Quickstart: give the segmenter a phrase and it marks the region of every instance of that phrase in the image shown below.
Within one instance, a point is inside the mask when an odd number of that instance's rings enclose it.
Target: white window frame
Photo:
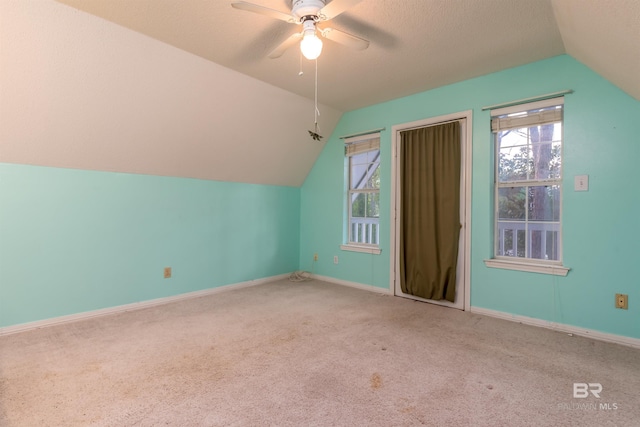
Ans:
[[[562,225],[562,195],[564,190],[562,184],[562,175],[564,171],[564,165],[562,165],[560,178],[538,180],[534,179],[520,180],[502,184],[499,179],[499,148],[497,142],[497,134],[500,130],[521,128],[538,124],[552,123],[560,121],[562,125],[561,156],[563,156],[564,142],[564,97],[558,97],[529,103],[525,103],[491,110],[492,123],[492,135],[494,143],[494,201],[493,232],[494,258],[484,261],[487,267],[524,271],[547,274],[566,276],[570,268],[562,266],[562,248],[563,244]],[[498,223],[499,215],[499,189],[510,184],[524,185],[528,187],[533,186],[555,185],[560,188],[559,207],[558,250],[559,255],[558,260],[547,260],[531,258],[503,256],[497,255],[500,240]],[[525,116],[517,114],[529,111],[554,106],[562,106],[562,109],[530,114]],[[525,225],[530,224],[525,220]]]
[[[352,220],[351,211],[352,205],[351,200],[354,194],[358,193],[369,194],[380,194],[380,189],[351,189],[351,157],[354,155],[376,150],[380,151],[380,132],[375,132],[343,139],[345,143],[345,178],[346,186],[345,191],[346,195],[345,202],[346,200],[345,244],[341,245],[341,250],[378,254],[380,254],[380,217],[377,218],[376,228],[377,242],[376,244],[362,242],[352,241]],[[379,159],[379,164],[378,168],[382,167]]]

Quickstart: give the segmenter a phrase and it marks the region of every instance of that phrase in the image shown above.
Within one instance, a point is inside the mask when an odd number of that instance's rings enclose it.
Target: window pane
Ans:
[[[558,231],[554,231],[558,229],[557,223],[529,223],[530,233],[530,242],[527,243],[530,245],[530,252],[529,257],[534,259],[549,260],[558,260]]]
[[[365,179],[367,168],[367,164],[353,164],[351,168],[350,187],[352,189],[363,189],[365,186]]]
[[[551,154],[551,158],[549,164],[550,178],[555,179],[560,179],[562,173],[561,140],[552,142]]]
[[[503,231],[501,234],[501,242],[500,246],[502,250],[499,253],[499,255],[510,256],[514,256],[515,252],[514,239],[513,240],[514,234],[514,229],[503,229]]]
[[[498,221],[498,246],[497,255],[502,256],[521,257],[525,257],[526,239],[526,223],[523,221]]]
[[[497,256],[525,257],[544,260],[559,260],[559,222],[535,222],[515,221],[498,221],[498,241]]]
[[[375,244],[379,244],[378,238],[379,232],[379,226],[376,222],[371,225],[372,234],[371,232],[371,239],[366,243]]]
[[[379,212],[380,208],[379,203],[379,193],[368,193],[367,197],[366,216],[370,218],[379,218]]]
[[[528,134],[525,127],[520,129],[511,129],[498,132],[498,139],[500,142],[500,148],[517,148],[528,145]]]
[[[523,147],[513,148],[501,149],[499,155],[499,182],[520,181],[527,179],[530,167],[530,164],[527,147]]]
[[[553,260],[559,260],[558,241],[559,236],[557,231],[546,231],[546,259]]]
[[[367,188],[374,189],[380,189],[380,174],[379,161],[371,164],[371,168],[368,175]]]
[[[533,186],[529,187],[528,196],[528,217],[530,221],[559,221],[560,213],[560,186]]]
[[[498,132],[498,137],[497,141],[499,149],[499,158],[498,162],[499,178],[500,182],[523,180],[527,179],[529,173],[530,165],[528,146],[528,135],[526,129],[514,129]]]
[[[372,163],[379,162],[380,154],[380,150],[371,150],[366,153],[367,155],[367,161],[368,163]]]
[[[526,194],[526,187],[521,186],[515,187],[499,188],[498,195],[499,199],[498,208],[498,220],[509,219],[524,220],[526,212],[525,209],[525,204],[527,199]]]
[[[557,179],[561,177],[561,145],[562,123],[552,123],[543,125],[501,131],[497,133],[497,144],[499,152],[498,167],[499,182],[527,180]]]
[[[351,197],[352,202],[351,205],[351,217],[364,217],[365,215],[366,195],[363,193],[358,193],[356,194],[352,194]]]
[[[364,164],[369,163],[368,158],[368,152],[364,152],[364,153],[357,154],[350,157],[350,160],[353,165],[360,164]]]
[[[522,229],[518,229],[520,230],[517,230],[517,250],[515,255],[513,256],[520,257],[525,257],[526,255],[525,249],[526,247],[526,230]]]
[[[530,157],[532,161],[532,169],[529,179],[536,180],[555,178],[560,178],[561,152],[560,148],[561,136],[561,123],[551,123],[542,125],[529,127],[528,130],[530,137],[531,146],[530,151]]]
[[[557,162],[560,159],[554,159],[553,154],[553,146],[551,142],[544,142],[542,143],[534,143],[531,148],[532,170],[531,176],[528,178],[535,180],[540,180],[553,178],[551,173],[552,169],[552,164],[554,160]]]
[[[532,144],[531,150],[532,166],[532,174],[529,179],[539,180],[551,178],[551,166],[553,158],[552,149],[553,147],[551,142],[542,142],[538,143]]]
[[[367,152],[358,154],[350,157],[350,182],[349,184],[351,189],[370,189],[379,188],[380,184],[379,170],[380,158],[379,149]]]
[[[376,219],[352,218],[350,231],[351,229],[350,241],[356,243],[375,244],[379,244],[379,225]]]

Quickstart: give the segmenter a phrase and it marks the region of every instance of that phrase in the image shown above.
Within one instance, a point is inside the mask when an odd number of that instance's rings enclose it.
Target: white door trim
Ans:
[[[472,117],[472,109],[462,112],[445,115],[392,126],[391,194],[390,223],[390,241],[393,246],[390,256],[391,269],[390,280],[390,290],[392,294],[398,295],[399,279],[398,256],[399,250],[399,216],[397,215],[400,195],[399,188],[399,159],[398,155],[400,139],[400,132],[410,129],[435,125],[446,122],[466,120],[462,153],[462,167],[461,188],[464,198],[464,218],[462,222],[462,230],[464,234],[464,270],[463,287],[464,297],[462,303],[457,308],[464,310],[470,310],[470,294],[471,216],[471,190],[472,158],[472,130],[473,126]],[[412,297],[420,300],[454,307],[458,304],[428,300]]]

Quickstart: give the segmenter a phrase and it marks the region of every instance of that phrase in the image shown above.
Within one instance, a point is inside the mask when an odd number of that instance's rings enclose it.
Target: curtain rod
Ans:
[[[522,99],[494,105],[482,107],[482,111],[512,106],[525,103],[544,100],[553,98],[568,94],[575,92],[572,90],[565,90],[561,91],[529,98]]]
[[[345,139],[353,137],[366,135],[369,134],[377,133],[385,130],[386,128],[382,127],[384,128],[380,128],[366,131],[352,134],[339,137],[341,139]]]

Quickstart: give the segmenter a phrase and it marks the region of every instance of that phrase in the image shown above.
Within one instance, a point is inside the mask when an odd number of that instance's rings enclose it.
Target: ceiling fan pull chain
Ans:
[[[318,98],[317,94],[318,90],[318,63],[316,57],[315,64],[315,88],[314,111],[314,131],[308,130],[309,134],[313,140],[318,141],[322,141],[320,140],[324,137],[319,134],[318,117],[320,114],[318,107]]]
[[[299,51],[299,71],[298,76],[302,76],[304,73],[302,67],[302,56],[303,56],[301,51]]]
[[[315,125],[315,133],[319,133],[318,121],[318,117],[320,114],[318,107],[318,60],[316,57],[315,64],[315,109],[314,113]]]

